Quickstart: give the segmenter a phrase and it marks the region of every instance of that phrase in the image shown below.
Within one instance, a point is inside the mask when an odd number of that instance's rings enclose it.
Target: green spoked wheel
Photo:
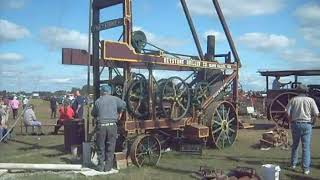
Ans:
[[[131,144],[130,155],[132,161],[136,166],[141,167],[145,165],[152,166],[153,166],[157,165],[160,159],[161,155],[161,146],[159,141],[155,136],[149,135],[139,135],[134,141],[132,145]]]
[[[197,83],[195,87],[195,91],[194,95],[193,100],[197,105],[201,106],[204,101],[210,96],[209,86],[208,82],[201,82]]]
[[[187,113],[189,109],[190,105],[190,98],[191,100],[189,88],[185,81],[183,80],[179,77],[172,77],[168,79],[167,79],[163,86],[161,95],[160,100],[161,107],[166,117],[172,120],[177,121],[184,117]]]
[[[209,143],[214,145],[219,149],[223,149],[225,148],[233,145],[236,139],[238,131],[238,119],[236,111],[234,107],[230,102],[226,101],[219,101],[211,104],[207,111],[207,126],[209,127],[210,131]]]

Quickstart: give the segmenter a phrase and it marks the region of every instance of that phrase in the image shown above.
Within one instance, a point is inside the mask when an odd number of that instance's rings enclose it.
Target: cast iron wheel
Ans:
[[[121,84],[116,84],[112,87],[114,87],[113,95],[121,98],[122,97],[123,89],[123,85]]]
[[[138,118],[143,118],[147,117],[149,113],[148,108],[148,93],[147,82],[145,79],[141,79],[139,80],[131,82],[133,83],[129,86],[127,96],[127,103],[128,111],[134,116]]]
[[[279,126],[285,128],[290,128],[288,118],[286,115],[286,107],[291,98],[292,98],[298,95],[297,93],[291,92],[284,92],[286,93],[282,93],[275,97],[270,104],[269,109],[269,115],[272,120]]]
[[[134,31],[132,34],[132,45],[136,51],[136,52],[140,53],[146,45],[147,41],[145,33],[143,31],[137,30],[139,31]]]
[[[161,146],[159,141],[155,136],[149,135],[139,135],[134,141],[132,145],[131,144],[130,155],[131,159],[133,163],[139,167],[141,167],[145,165],[153,166],[157,165],[160,159],[161,155]]]
[[[208,98],[210,94],[209,89],[208,82],[200,82],[196,84],[195,89],[194,99],[193,99],[196,104],[198,105],[202,105],[203,102]]]
[[[175,121],[177,121],[184,117],[187,113],[189,109],[190,105],[190,94],[188,86],[185,82],[185,81],[178,77],[170,77],[164,84],[161,95],[160,100],[161,107],[163,112],[164,113],[166,118],[169,118]]]
[[[111,83],[112,89],[112,93],[113,95],[121,98],[122,96],[123,91],[124,77],[120,75],[118,75],[114,77],[111,82],[113,83]]]
[[[132,79],[133,81],[144,80],[146,81],[146,79],[144,75],[140,73],[132,73]]]
[[[224,148],[232,146],[236,139],[238,131],[238,119],[236,111],[234,107],[230,102],[226,101],[219,101],[217,102],[213,102],[207,110],[207,126],[209,127],[210,133],[209,142],[210,144],[214,144],[218,149],[224,149]]]

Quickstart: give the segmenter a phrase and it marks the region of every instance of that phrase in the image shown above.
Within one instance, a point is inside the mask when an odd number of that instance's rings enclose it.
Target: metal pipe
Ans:
[[[215,54],[215,36],[213,35],[208,35],[207,38],[207,52],[206,56],[207,56],[206,58],[210,61],[214,60]]]
[[[233,40],[231,34],[227,25],[223,14],[219,4],[217,0],[212,0],[212,1],[214,5],[219,18],[222,25],[223,29],[225,33],[230,47],[233,55],[235,59],[236,62],[241,66],[240,58],[239,57]]]
[[[92,16],[92,1],[94,0],[89,0],[89,20],[88,37],[88,58],[87,75],[87,94],[88,98],[90,94],[90,74],[91,56],[91,34]],[[87,143],[88,139],[89,128],[90,110],[90,106],[87,106],[87,120],[85,120],[85,140]]]
[[[269,89],[269,79],[267,75],[266,78],[266,93]]]
[[[198,37],[193,24],[192,19],[191,17],[186,3],[185,0],[180,0],[182,6],[186,17],[191,31],[192,33],[192,35],[196,45],[200,59],[200,60],[204,60],[204,57],[201,47]]]
[[[158,50],[165,52],[163,53],[169,54],[177,58],[181,58],[180,57],[176,56],[165,50],[159,47],[148,42],[145,43],[157,49],[160,49]]]
[[[199,56],[191,55],[177,53],[167,52],[163,52],[170,55],[171,55],[175,57],[178,57],[179,59],[179,56],[188,57],[193,59],[197,59],[198,57]],[[147,49],[143,49],[143,51],[147,51],[151,53],[155,53],[159,52],[159,51]]]
[[[99,98],[100,94],[100,66],[99,59],[100,61],[99,54],[99,48],[100,40],[99,42],[100,36],[99,31],[95,32],[93,32],[92,39],[93,57],[93,77],[94,95],[94,100],[96,100]],[[95,25],[99,24],[100,18],[100,10],[96,8],[93,7],[93,17],[92,22],[93,20],[93,25]]]

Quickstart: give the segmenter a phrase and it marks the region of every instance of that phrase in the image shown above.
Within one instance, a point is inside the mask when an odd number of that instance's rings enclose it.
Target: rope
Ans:
[[[27,108],[23,109],[23,110],[18,116],[18,117],[12,126],[9,130],[8,129],[6,133],[0,140],[1,143],[2,141],[2,140],[6,138],[16,125],[19,120],[20,120],[26,109]],[[31,99],[30,99],[28,103],[27,102],[26,107],[28,107],[29,103]]]

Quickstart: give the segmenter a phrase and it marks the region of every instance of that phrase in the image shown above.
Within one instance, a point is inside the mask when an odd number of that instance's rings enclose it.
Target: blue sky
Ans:
[[[29,91],[47,90],[52,91],[62,89],[69,90],[73,87],[78,87],[86,84],[86,67],[65,65],[61,65],[61,48],[66,47],[87,49],[88,34],[88,10],[89,0],[0,0],[0,90],[18,91],[22,90]],[[240,74],[240,81],[244,89],[264,90],[265,84],[264,79],[256,72],[260,69],[280,70],[285,69],[320,69],[320,16],[320,1],[314,0],[220,0],[221,7],[225,15],[243,65]],[[147,34],[148,41],[165,49],[176,52],[197,55],[190,31],[178,0],[133,0],[133,13],[134,28],[142,30]],[[211,34],[217,35],[216,53],[225,53],[229,51],[225,36],[214,12],[214,8],[211,0],[187,0],[201,43],[204,52],[206,48],[206,35]],[[102,12],[101,18],[105,20],[121,17],[121,7],[117,6]],[[103,39],[117,39],[121,34],[120,27],[100,33]],[[305,83],[320,83],[319,78],[303,78]],[[160,77],[165,73],[159,73]]]

